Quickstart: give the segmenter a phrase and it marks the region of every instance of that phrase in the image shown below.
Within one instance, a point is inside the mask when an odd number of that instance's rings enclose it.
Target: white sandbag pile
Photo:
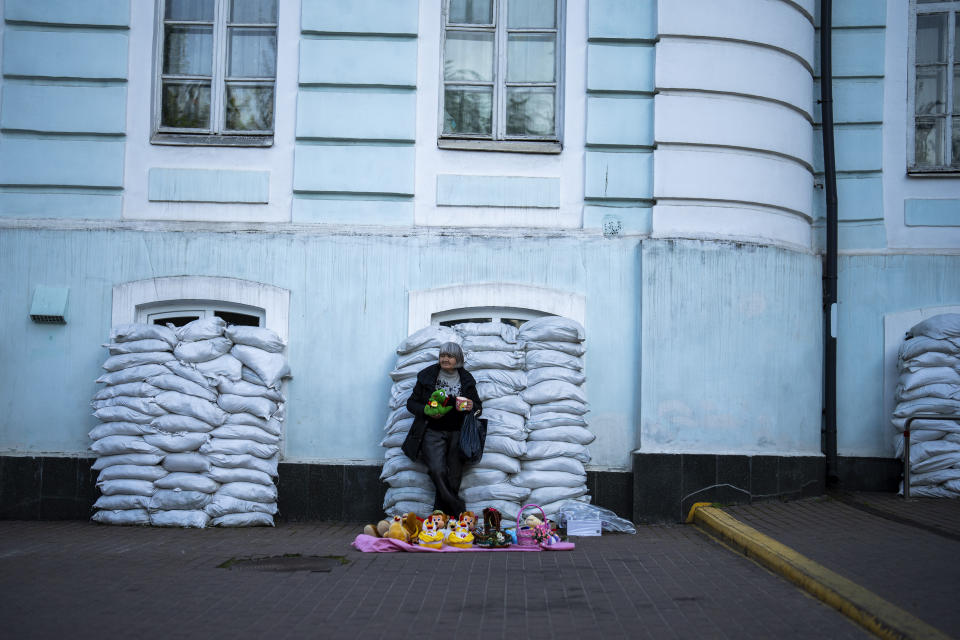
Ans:
[[[911,424],[910,476],[912,497],[960,497],[960,420],[948,416],[960,416],[960,314],[942,314],[920,322],[907,332],[907,338],[900,348],[898,365],[900,373],[896,393],[897,402],[892,421],[899,433],[895,438],[896,456],[902,459],[905,450],[903,432],[908,418],[918,415],[945,416],[941,418],[917,418]]]
[[[96,381],[107,385],[93,397],[94,415],[102,422],[89,433],[96,458],[93,469],[100,471],[97,483],[102,495],[93,506],[98,509],[92,519],[105,524],[145,524],[188,527],[273,525],[277,496],[274,480],[277,476],[284,398],[280,391],[281,380],[290,375],[281,338],[268,329],[226,325],[222,319],[214,317],[197,320],[178,329],[158,325],[132,324],[114,327],[108,347],[111,355],[102,367],[108,371]]]
[[[460,343],[466,356],[465,367],[475,378],[488,428],[482,460],[465,468],[459,493],[469,509],[479,513],[486,507],[496,508],[508,519],[515,519],[522,505],[532,502],[543,505],[551,516],[561,501],[573,498],[588,501],[584,463],[590,460],[586,447],[594,438],[583,417],[589,410],[581,386],[585,380],[583,373],[584,335],[581,325],[566,318],[548,317],[528,322],[519,329],[499,322],[463,323],[451,328],[430,326],[413,334],[398,347],[399,360],[391,376],[394,382],[382,446],[387,448],[382,478],[389,486],[383,508],[390,515],[412,511],[422,516],[433,510],[435,490],[423,464],[408,460],[400,448],[414,417],[404,408],[419,371],[438,360],[438,345],[448,341]]]
[[[531,489],[528,501],[540,505],[547,515],[555,515],[564,500],[577,499],[588,503],[585,463],[591,460],[587,447],[596,437],[589,429],[584,416],[589,410],[582,386],[585,381],[583,357],[585,334],[579,323],[567,318],[550,316],[526,322],[519,330],[518,338],[525,343],[526,353],[527,386],[521,397],[532,406],[527,423],[527,449],[521,461],[521,472],[511,479],[512,484]]]

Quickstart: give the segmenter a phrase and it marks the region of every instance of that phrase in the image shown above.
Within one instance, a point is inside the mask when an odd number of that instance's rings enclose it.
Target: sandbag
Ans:
[[[120,495],[133,495],[150,496],[154,494],[154,483],[150,480],[124,479],[98,481],[97,485],[103,495],[107,496]]]
[[[399,370],[415,364],[422,364],[424,369],[429,364],[438,363],[439,357],[439,348],[431,348],[414,351],[397,359],[395,369]]]
[[[586,471],[583,462],[572,458],[564,457],[555,457],[532,460],[525,460],[521,461],[521,471],[557,471],[586,476]]]
[[[420,349],[436,348],[446,342],[451,342],[460,343],[461,339],[457,332],[450,328],[438,325],[430,325],[420,330],[409,336],[397,347],[397,355],[404,355]]]
[[[948,367],[923,367],[914,372],[909,371],[902,373],[899,378],[899,386],[906,390],[910,390],[918,387],[935,384],[944,384],[960,385],[960,374],[955,369]]]
[[[505,340],[499,335],[480,335],[476,336],[464,336],[462,344],[462,348],[465,353],[472,353],[484,351],[495,351],[514,352],[520,347],[514,342],[512,343]]]
[[[509,474],[518,473],[520,470],[520,464],[519,460],[503,454],[490,452],[485,452],[479,461],[474,466],[475,469],[494,469],[502,471]],[[491,437],[488,429],[488,438]]]
[[[925,397],[948,399],[956,400],[960,398],[960,385],[943,383],[936,383],[918,387],[910,390],[905,390],[898,385],[896,395],[897,402],[906,402]]]
[[[176,330],[176,336],[178,340],[185,342],[189,342],[212,339],[222,336],[226,325],[225,321],[222,318],[215,316],[205,318],[201,318],[190,322]]]
[[[572,384],[558,380],[548,380],[527,388],[522,391],[521,396],[526,403],[533,405],[563,400],[574,400],[585,404],[587,399],[580,388]]]
[[[391,426],[397,422],[402,420],[411,419],[414,417],[405,406],[392,411],[388,417],[385,424],[385,432]]]
[[[229,339],[222,337],[217,337],[211,339],[201,340],[190,342],[182,342],[177,345],[174,350],[174,356],[182,362],[197,363],[210,361],[223,355],[230,351],[233,345]]]
[[[212,493],[218,490],[219,483],[200,473],[174,472],[156,480],[154,484],[159,489],[167,489],[187,491],[197,491],[205,493]]]
[[[960,314],[954,313],[944,313],[928,318],[913,326],[907,333],[907,337],[913,337],[922,336],[934,339],[946,339],[960,337]]]
[[[510,478],[509,482],[517,486],[526,487],[533,489],[545,487],[577,487],[584,486],[586,482],[586,476],[584,476],[557,471],[522,471]]]
[[[243,380],[234,381],[227,379],[221,379],[218,386],[220,393],[256,397],[264,397],[275,402],[282,402],[284,399],[281,393],[275,389]]]
[[[516,428],[521,428],[525,425],[524,417],[518,414],[498,409],[492,409],[484,405],[482,413],[483,418],[493,422],[498,422]]]
[[[153,397],[159,394],[161,390],[145,382],[138,381],[106,387],[97,392],[92,398],[94,401],[103,400],[119,396],[148,397]]]
[[[588,404],[585,402],[577,400],[559,400],[531,406],[530,413],[530,418],[546,413],[571,413],[577,415],[584,415],[590,411]]]
[[[585,463],[589,463],[591,458],[585,446],[573,443],[544,441],[527,442],[527,450],[523,457],[524,460],[531,460],[563,456],[570,457]]]
[[[432,481],[426,473],[406,469],[384,479],[384,482],[392,487],[414,487],[429,491],[436,491]]]
[[[145,509],[125,509],[123,510],[101,510],[96,512],[90,519],[96,522],[103,524],[118,525],[145,525],[150,523],[149,515]]]
[[[241,379],[250,383],[266,387],[266,383],[252,370],[247,367],[242,366],[241,362]]]
[[[274,478],[278,476],[276,456],[270,459],[265,459],[255,456],[247,454],[208,454],[206,457],[211,464],[221,467],[232,468],[245,468],[260,471]]]
[[[152,339],[161,340],[169,344],[171,348],[176,344],[178,339],[174,331],[165,326],[153,324],[138,323],[116,325],[111,329],[110,336],[110,342],[125,343],[141,340]]]
[[[187,432],[202,433],[210,432],[214,428],[211,424],[190,416],[185,416],[174,413],[170,413],[159,417],[151,421],[150,426],[156,429],[171,433]]]
[[[527,371],[527,382],[528,386],[533,386],[542,382],[550,380],[559,380],[570,383],[574,385],[581,385],[586,381],[586,377],[581,371],[571,368],[559,366],[543,366]]]
[[[901,361],[900,368],[907,368],[912,370],[916,368],[927,367],[951,367],[955,368],[959,366],[960,358],[955,354],[951,354],[932,351],[927,351],[919,354],[907,360]]]
[[[407,513],[413,513],[421,518],[428,516],[434,509],[434,502],[424,503],[412,501],[399,501],[386,509],[386,515],[390,517],[397,515],[403,515]]]
[[[271,387],[278,385],[283,378],[290,376],[290,370],[285,357],[281,354],[267,352],[261,349],[244,345],[235,345],[229,352],[240,361],[243,365],[251,369],[263,381],[264,386]]]
[[[420,371],[430,365],[420,363],[401,368],[396,368],[389,373],[390,378],[395,382],[401,381],[407,379],[416,378]]]
[[[161,450],[145,441],[143,436],[118,436],[108,436],[95,441],[90,445],[90,449],[99,456],[103,456],[107,457],[128,454],[156,454],[161,453]]]
[[[212,479],[220,483],[224,484],[232,482],[249,482],[267,485],[272,485],[273,481],[270,475],[262,471],[245,468],[227,468],[211,465],[207,475]]]
[[[527,428],[532,431],[537,430],[548,429],[567,426],[586,427],[588,423],[583,417],[568,413],[551,412],[535,415],[527,423]],[[546,439],[541,437],[535,439]]]
[[[238,455],[247,454],[261,458],[271,458],[279,452],[279,447],[276,445],[265,444],[250,440],[238,439],[230,439],[212,438],[211,440],[200,447],[200,452],[204,454],[219,454]]]
[[[502,435],[490,435],[488,431],[484,446],[484,452],[498,453],[515,458],[519,458],[526,452],[526,442]]]
[[[461,335],[465,337],[482,336],[498,336],[507,343],[516,343],[518,331],[516,327],[510,324],[499,322],[485,322],[483,323],[460,323],[456,325],[456,331]]]
[[[582,445],[588,445],[596,439],[595,435],[587,429],[581,426],[576,426],[568,425],[532,430],[528,435],[528,442],[539,441],[549,441],[574,443]]]
[[[209,520],[209,516],[201,510],[169,510],[167,511],[158,511],[150,514],[150,524],[154,526],[165,527],[205,528]]]
[[[123,369],[151,364],[161,364],[170,360],[174,359],[174,355],[167,351],[160,351],[158,352],[143,352],[122,354],[109,357],[102,365],[103,369],[109,372],[115,372]]]
[[[414,471],[426,474],[427,470],[426,465],[420,462],[415,462],[404,456],[399,456],[386,460],[379,478],[383,480],[402,471]]]
[[[497,469],[479,469],[475,467],[470,467],[463,473],[460,486],[461,490],[474,487],[505,482],[508,476],[506,473]]]
[[[487,428],[487,437],[496,436],[501,436],[511,438],[518,441],[525,441],[527,436],[527,432],[526,428],[513,426],[495,421],[488,421]]]
[[[270,433],[259,427],[254,426],[226,424],[210,432],[210,436],[223,439],[243,439],[265,444],[279,444],[280,437]]]
[[[179,472],[202,473],[209,471],[211,464],[209,460],[204,456],[198,453],[175,453],[166,455],[163,461],[163,468],[170,472]]]
[[[588,492],[586,485],[582,485],[577,487],[553,487],[551,486],[533,489],[527,499],[532,503],[542,505],[575,498],[584,495]]]
[[[96,501],[92,507],[109,511],[114,510],[146,509],[149,502],[149,497],[142,495],[119,494],[117,495],[105,496],[101,495]]]
[[[899,351],[899,357],[901,361],[907,361],[924,353],[929,352],[936,352],[953,355],[960,354],[960,347],[953,341],[949,339],[935,339],[927,337],[917,337],[907,340],[901,344]]]
[[[242,412],[248,413],[267,420],[277,409],[278,405],[274,402],[263,397],[255,397],[230,394],[221,394],[217,400],[217,404],[225,411],[233,413]]]
[[[149,424],[142,424],[120,421],[99,424],[87,434],[91,440],[96,440],[110,436],[117,435],[141,435],[158,432],[156,428]]]
[[[216,401],[217,397],[216,393],[207,387],[199,384],[183,377],[172,373],[168,373],[163,375],[151,377],[147,381],[150,385],[168,391],[175,391],[186,394],[195,396],[210,401]]]
[[[522,391],[526,385],[526,372],[521,370],[487,369],[479,369],[470,371],[477,383],[479,389],[480,385],[492,385],[500,391],[499,395],[506,395]]]
[[[141,424],[147,424],[152,422],[154,416],[137,411],[124,406],[108,406],[95,410],[93,415],[103,422],[131,422]]]
[[[241,412],[237,413],[228,413],[224,425],[236,425],[255,426],[261,428],[265,428],[268,421],[265,419],[246,412]]]
[[[524,344],[527,351],[547,350],[560,351],[569,355],[578,357],[583,356],[586,352],[586,346],[578,342],[552,341],[534,341]]]
[[[466,508],[477,514],[482,514],[484,508],[488,507],[496,509],[502,514],[502,527],[515,527],[518,513],[522,505],[517,503],[500,500],[492,500],[490,501],[466,502]]]
[[[402,445],[407,436],[406,432],[400,431],[388,434],[381,440],[380,445],[386,448],[403,446]]]
[[[156,339],[144,339],[121,343],[108,343],[100,345],[107,348],[111,355],[164,351],[171,351],[173,345],[164,340]]]
[[[147,508],[152,512],[160,510],[197,510],[202,509],[210,500],[210,495],[204,492],[196,491],[185,491],[158,489],[153,495]]]
[[[486,415],[486,411],[494,409],[513,413],[525,417],[529,415],[530,411],[530,405],[523,401],[520,396],[515,394],[491,398],[483,403],[484,418]]]
[[[270,515],[274,515],[277,511],[277,507],[276,503],[267,503],[243,500],[231,496],[218,494],[213,496],[209,504],[204,507],[204,512],[214,519],[228,514],[241,513],[264,513]]]
[[[96,383],[103,383],[109,385],[118,385],[133,382],[143,381],[148,378],[168,372],[169,370],[165,365],[157,364],[148,364],[124,369],[102,375],[96,379]]]
[[[510,483],[501,483],[499,484],[480,486],[469,488],[461,489],[460,496],[465,502],[474,502],[496,500],[503,500],[515,502],[521,502],[525,501],[530,493],[530,488],[520,487]]]
[[[585,340],[585,333],[582,325],[571,319],[557,316],[546,316],[525,322],[520,328],[517,334],[517,339],[528,343],[534,341],[550,341],[581,342]]]
[[[209,380],[204,374],[197,370],[196,365],[181,363],[175,360],[165,363],[167,371],[161,373],[172,373],[211,391],[214,391]]]
[[[526,353],[526,365],[527,370],[533,370],[542,367],[558,367],[581,371],[584,365],[582,358],[570,355],[561,351],[551,350],[533,350]]]
[[[283,340],[273,331],[266,328],[235,325],[230,325],[224,331],[224,335],[235,343],[258,348],[268,352],[277,353],[282,352],[286,345]]]
[[[435,498],[435,491],[416,487],[404,487],[392,488],[387,489],[385,495],[383,508],[385,510],[399,502],[404,501],[418,502],[424,504],[434,504]]]
[[[142,414],[156,417],[168,413],[156,404],[151,398],[145,398],[119,395],[111,398],[91,402],[91,406],[97,410],[102,408],[122,406]]]
[[[464,360],[464,365],[467,370],[471,372],[477,369],[494,369],[515,370],[524,368],[524,355],[522,352],[492,351],[476,351],[474,352],[466,352]]]
[[[217,490],[218,495],[224,495],[248,501],[266,503],[275,503],[277,500],[277,490],[275,486],[255,483],[243,482],[234,482],[224,484]]]
[[[156,465],[149,466],[129,464],[115,465],[104,468],[99,474],[97,480],[98,482],[123,479],[154,481],[167,475],[167,471],[161,467]]]
[[[173,391],[167,391],[155,397],[155,402],[165,409],[171,412],[196,418],[214,426],[221,426],[226,421],[226,413],[221,408],[209,401],[190,395]]]
[[[242,372],[243,366],[240,360],[228,353],[211,360],[197,363],[196,366],[197,370],[207,378],[215,381],[225,379],[232,381],[240,381],[242,377]]]
[[[215,518],[210,521],[210,526],[227,527],[274,526],[273,516],[265,513],[232,513]]]
[[[164,456],[155,454],[145,453],[129,453],[131,454],[107,455],[98,457],[91,466],[92,470],[101,470],[114,465],[156,465],[160,463],[164,460]]]

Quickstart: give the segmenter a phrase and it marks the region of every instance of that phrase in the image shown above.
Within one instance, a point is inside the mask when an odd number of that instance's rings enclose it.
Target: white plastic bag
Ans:
[[[145,382],[138,381],[111,386],[107,386],[96,393],[92,398],[94,401],[107,399],[119,396],[145,397],[153,397],[159,394],[161,390]]]
[[[143,436],[146,442],[168,453],[179,453],[191,451],[195,451],[206,442],[209,438],[208,434],[198,433],[165,433],[151,434]]]
[[[221,467],[232,468],[245,468],[260,471],[274,478],[278,476],[276,456],[269,459],[265,459],[255,456],[247,454],[208,454],[206,457],[211,464]]]
[[[530,493],[530,489],[525,487],[521,487],[510,483],[499,483],[499,484],[479,486],[460,490],[460,497],[466,502],[478,502],[496,500],[502,500],[516,502],[521,502],[525,501]]]
[[[264,397],[275,402],[283,402],[283,395],[278,391],[258,384],[254,384],[243,380],[234,381],[227,379],[222,379],[219,384],[218,387],[221,394],[230,394],[243,396],[260,397]]]

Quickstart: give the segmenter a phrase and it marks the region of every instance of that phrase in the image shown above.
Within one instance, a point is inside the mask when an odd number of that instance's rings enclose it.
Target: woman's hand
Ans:
[[[466,411],[468,412],[472,410],[474,404],[472,400],[468,398],[459,396],[456,399],[456,407],[458,411]]]

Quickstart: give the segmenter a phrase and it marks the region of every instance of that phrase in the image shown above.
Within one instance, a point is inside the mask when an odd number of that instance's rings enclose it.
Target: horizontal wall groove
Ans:
[[[734,205],[745,206],[753,209],[766,210],[777,213],[785,213],[799,218],[807,222],[812,222],[814,218],[810,215],[801,211],[786,207],[760,202],[726,199],[696,198],[688,198],[672,196],[660,196],[657,200],[657,204],[668,206],[673,203],[715,205]]]
[[[8,26],[15,27],[19,31],[55,31],[89,33],[98,33],[106,31],[119,31],[124,32],[129,31],[129,26],[125,25],[108,25],[88,24],[56,23],[14,20],[8,19],[4,21]]]
[[[410,199],[414,198],[412,193],[392,192],[358,191],[313,190],[298,189],[293,190],[294,195],[308,195],[312,194],[330,196],[334,197],[341,196],[355,197],[363,200],[363,196],[386,197]]]
[[[84,132],[80,131],[58,131],[6,128],[1,128],[0,132],[9,137],[13,137],[37,139],[56,139],[65,138],[87,140],[110,139],[114,140],[126,138],[126,134],[121,132],[100,132],[88,131]]]
[[[588,197],[583,199],[584,205],[591,205],[606,206],[612,209],[634,206],[651,207],[657,203],[657,199],[639,199],[617,198],[604,199],[595,197]]]
[[[654,97],[659,91],[624,90],[602,89],[588,89],[585,93],[589,96],[597,95],[596,96],[612,97],[623,96],[624,98],[637,97]]]
[[[415,140],[408,140],[384,139],[386,140],[353,138],[349,139],[345,138],[313,137],[297,137],[295,142],[299,145],[308,146],[342,146],[397,147],[409,147],[415,144]]]
[[[300,33],[306,39],[317,39],[315,40],[330,39],[371,40],[371,41],[394,40],[416,40],[418,36],[416,33],[381,33],[359,32],[342,32],[305,30]]]
[[[127,83],[127,77],[100,77],[78,76],[44,76],[32,75],[10,74],[3,74],[4,80],[19,80],[43,82],[70,83],[97,85],[114,85]]]
[[[588,37],[587,42],[590,43],[615,44],[634,45],[654,45],[661,40],[659,36],[658,36],[654,38],[625,38],[603,37]]]
[[[656,140],[658,148],[675,148],[713,150],[725,150],[743,152],[753,155],[771,157],[789,161],[802,167],[812,174],[815,174],[813,165],[800,158],[779,152],[769,150],[731,145],[678,142],[662,140]]]
[[[359,89],[384,89],[407,90],[416,89],[416,84],[398,84],[354,83],[322,83],[300,82],[298,86],[302,89],[323,89],[336,88]]]
[[[603,144],[585,143],[585,148],[590,151],[625,152],[651,152],[656,149],[656,145],[639,145],[617,144]]]
[[[656,94],[696,95],[700,94],[718,96],[726,96],[754,100],[778,105],[791,110],[801,115],[813,125],[814,121],[812,113],[788,102],[757,94],[753,94],[696,88],[672,87],[657,87]]]
[[[403,202],[410,202],[413,196],[409,194],[396,195],[350,192],[328,192],[306,191],[293,191],[293,198],[299,200],[364,201]]]
[[[75,193],[83,193],[88,194],[93,193],[112,194],[122,192],[123,186],[106,186],[100,185],[96,186],[76,185],[40,184],[12,184],[0,184],[0,192],[26,192],[49,193],[62,193],[66,194]]]
[[[814,71],[812,61],[807,61],[801,56],[786,49],[762,42],[733,38],[729,38],[714,36],[701,36],[686,34],[668,34],[660,33],[660,39],[703,41],[720,42],[740,44],[770,50],[787,56],[797,61],[809,71],[812,78]]]

